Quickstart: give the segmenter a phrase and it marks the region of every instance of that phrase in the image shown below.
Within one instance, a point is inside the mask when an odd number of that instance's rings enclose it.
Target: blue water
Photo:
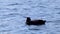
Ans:
[[[0,34],[60,34],[60,0],[0,0]],[[25,24],[26,18],[24,17],[29,17],[27,16],[31,17],[32,20],[37,19],[42,19],[48,21],[44,24],[46,25],[38,26],[28,26]]]

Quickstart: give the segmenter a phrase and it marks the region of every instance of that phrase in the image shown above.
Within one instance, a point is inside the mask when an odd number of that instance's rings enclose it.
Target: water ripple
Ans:
[[[11,14],[3,15],[0,17],[2,19],[11,17],[15,17],[20,14],[17,13],[9,13]]]
[[[17,3],[14,3],[6,5],[8,6],[12,6],[19,5],[24,5],[22,4]]]
[[[1,23],[0,28],[3,27],[7,27],[9,25],[7,24],[2,24]]]
[[[60,12],[56,13],[59,14],[60,14]]]
[[[0,32],[8,32],[13,30],[1,30]]]

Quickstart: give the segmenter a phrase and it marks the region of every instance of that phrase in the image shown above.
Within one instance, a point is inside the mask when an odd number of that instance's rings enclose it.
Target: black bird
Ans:
[[[31,20],[30,17],[27,17],[26,22],[27,25],[44,25],[46,21],[47,20]]]

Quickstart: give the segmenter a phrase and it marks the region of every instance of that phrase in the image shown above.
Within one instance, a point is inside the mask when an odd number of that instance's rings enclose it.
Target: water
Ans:
[[[60,6],[59,3],[60,5],[60,0],[0,0],[0,34],[59,34],[60,32]],[[25,24],[26,18],[24,18],[28,16],[31,17],[32,20],[37,19],[42,19],[48,21],[44,24],[46,25],[38,26],[28,26]]]

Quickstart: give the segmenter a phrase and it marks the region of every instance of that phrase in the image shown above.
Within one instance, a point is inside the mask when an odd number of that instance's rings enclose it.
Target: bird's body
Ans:
[[[29,25],[41,25],[45,24],[46,21],[44,20],[31,20],[30,17],[27,17],[26,24]]]

